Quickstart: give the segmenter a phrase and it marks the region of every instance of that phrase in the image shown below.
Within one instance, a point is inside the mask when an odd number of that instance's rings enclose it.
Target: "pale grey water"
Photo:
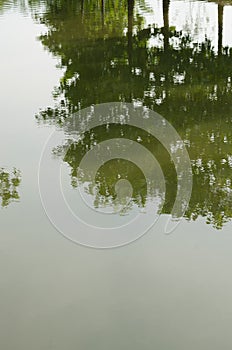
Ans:
[[[16,5],[13,10],[6,9],[0,16],[1,63],[0,68],[1,83],[0,88],[1,104],[0,153],[0,166],[10,171],[15,167],[22,172],[22,182],[19,188],[20,201],[0,210],[0,347],[4,350],[66,349],[70,350],[115,349],[190,349],[230,349],[232,345],[231,325],[232,321],[232,272],[232,248],[231,221],[218,232],[201,218],[194,222],[183,221],[171,235],[164,235],[162,228],[165,216],[161,219],[160,226],[156,226],[140,239],[132,244],[121,248],[106,250],[89,249],[72,243],[59,234],[51,224],[44,211],[40,200],[38,186],[38,166],[42,149],[54,126],[38,126],[34,117],[38,110],[53,103],[51,92],[62,74],[56,66],[57,61],[48,53],[36,39],[41,32],[46,32],[46,28],[34,22],[29,14],[22,13]],[[213,5],[204,3],[205,9]]]

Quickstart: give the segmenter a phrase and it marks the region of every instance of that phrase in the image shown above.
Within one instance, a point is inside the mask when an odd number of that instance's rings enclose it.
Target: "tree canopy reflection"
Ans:
[[[12,202],[19,200],[20,197],[18,192],[18,188],[20,184],[21,180],[21,175],[19,171],[20,170],[14,169],[12,173],[10,173],[4,169],[0,167],[0,193],[1,205],[2,207],[6,207]]]
[[[220,229],[232,216],[231,172],[232,168],[232,133],[231,129],[232,115],[232,89],[231,85],[232,73],[232,49],[222,46],[223,5],[218,5],[218,52],[207,38],[202,42],[196,42],[186,33],[169,26],[169,0],[163,0],[163,17],[164,27],[158,29],[156,25],[145,27],[143,18],[136,10],[136,4],[133,0],[99,1],[60,1],[48,2],[46,14],[37,19],[46,25],[48,30],[40,39],[46,49],[59,59],[59,64],[65,71],[59,85],[54,91],[55,106],[41,111],[37,116],[38,122],[56,124],[62,127],[63,123],[70,114],[93,104],[114,101],[122,101],[139,103],[161,114],[176,128],[188,148],[194,173],[194,185],[191,201],[185,217],[195,220],[199,216],[205,216],[207,222]],[[175,197],[176,184],[173,178],[173,169],[167,156],[163,157],[163,151],[157,141],[130,128],[126,130],[113,126],[109,129],[102,127],[85,136],[80,144],[71,146],[64,159],[71,167],[72,182],[75,187],[79,161],[93,142],[97,143],[104,139],[125,135],[136,141],[140,137],[146,147],[161,155],[162,163],[166,178],[168,193],[163,211],[168,214]],[[114,196],[112,181],[120,166],[117,162],[116,165],[110,164],[110,171],[101,171],[100,179],[102,200],[109,195]],[[139,180],[134,179],[135,191],[141,202],[145,203],[146,193]],[[128,164],[128,176],[134,171]],[[109,182],[105,181],[108,176]]]

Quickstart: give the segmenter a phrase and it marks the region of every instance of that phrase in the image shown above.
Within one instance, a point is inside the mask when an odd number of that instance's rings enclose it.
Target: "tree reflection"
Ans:
[[[0,168],[0,190],[1,206],[3,207],[7,207],[11,202],[19,200],[18,186],[20,185],[21,180],[21,176],[20,172],[16,169],[14,169],[12,173],[7,172],[4,168]]]
[[[223,34],[223,19],[224,5],[220,4],[218,4],[218,54],[220,55],[222,54],[223,44],[222,46]]]
[[[192,197],[186,217],[195,220],[199,215],[207,218],[207,222],[220,229],[232,216],[231,174],[232,166],[231,154],[232,140],[231,122],[232,114],[231,104],[232,94],[231,80],[232,72],[231,49],[222,47],[223,6],[218,5],[218,54],[207,37],[204,42],[196,42],[187,34],[169,27],[169,0],[163,0],[163,17],[164,27],[160,28],[153,26],[145,27],[143,17],[136,12],[135,0],[97,1],[54,1],[47,4],[47,11],[40,20],[47,25],[48,32],[39,38],[44,46],[60,60],[60,67],[64,68],[65,72],[60,84],[54,91],[56,106],[42,111],[37,116],[38,121],[52,123],[62,126],[66,118],[72,113],[93,104],[114,101],[139,102],[163,115],[176,129],[185,141],[192,161],[194,176],[194,185]],[[113,126],[109,129],[102,127],[85,136],[80,144],[71,146],[64,159],[71,167],[72,182],[75,186],[79,161],[93,141],[98,143],[105,138],[123,136],[136,140],[141,137],[145,146],[160,156],[168,187],[168,193],[163,211],[168,214],[175,198],[176,183],[173,179],[173,170],[170,166],[170,160],[167,156],[163,157],[164,152],[157,143],[146,135],[141,135],[132,128],[125,130]],[[114,196],[113,179],[120,166],[111,164],[108,172],[101,171],[99,182],[103,201],[107,193]],[[145,204],[146,193],[138,180],[134,179],[136,195],[140,202]],[[127,169],[128,175],[133,171],[130,164]],[[106,173],[110,180],[107,184],[104,177]]]

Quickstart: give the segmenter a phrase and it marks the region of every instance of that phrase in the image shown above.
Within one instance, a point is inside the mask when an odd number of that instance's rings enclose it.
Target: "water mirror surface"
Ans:
[[[232,85],[232,3],[228,1],[105,1],[33,1],[0,1],[1,82],[0,175],[0,251],[1,291],[0,342],[3,349],[152,349],[207,349],[230,348],[232,344],[230,326],[232,319],[231,291],[232,201],[231,183],[232,161]],[[148,233],[134,243],[124,247],[105,251],[86,248],[71,242],[60,235],[47,216],[41,202],[38,180],[38,172],[42,152],[53,131],[60,135],[50,152],[51,164],[61,164],[61,180],[64,195],[72,210],[77,213],[83,209],[76,196],[80,188],[96,211],[115,212],[114,221],[120,223],[135,214],[148,211],[151,202],[156,202],[160,220]],[[178,187],[174,164],[165,147],[154,137],[141,129],[122,124],[100,125],[84,133],[73,142],[73,135],[80,131],[80,126],[69,123],[70,116],[88,107],[110,102],[131,103],[134,107],[157,112],[175,128],[188,152],[192,167],[193,183],[191,198],[183,219],[171,235],[164,235],[165,222],[170,218]],[[94,182],[89,172],[83,174],[80,164],[87,151],[108,139],[128,139],[150,151],[156,158],[164,175],[165,187],[147,186],[144,173],[136,164],[116,157],[101,165]],[[149,165],[150,157],[136,152],[137,161]],[[46,169],[48,190],[52,182],[53,168]],[[126,185],[117,191],[117,184],[123,178]],[[88,117],[81,124],[84,129],[88,128]]]

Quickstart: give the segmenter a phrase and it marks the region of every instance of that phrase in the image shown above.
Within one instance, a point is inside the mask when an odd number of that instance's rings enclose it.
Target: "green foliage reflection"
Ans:
[[[19,171],[20,170],[14,169],[12,173],[12,174],[8,172],[2,168],[0,168],[0,190],[1,206],[3,207],[7,207],[11,202],[19,200],[18,186],[20,185],[21,179],[21,175]]]
[[[194,220],[200,216],[206,217],[206,221],[217,228],[221,228],[232,216],[232,187],[231,182],[232,160],[232,133],[231,129],[232,115],[232,88],[231,84],[232,74],[232,50],[227,47],[222,47],[223,5],[218,5],[218,53],[207,38],[202,42],[196,42],[186,33],[169,27],[169,0],[163,0],[163,11],[164,27],[158,28],[154,25],[145,28],[143,18],[137,12],[134,0],[98,1],[82,1],[54,1],[47,3],[46,14],[37,19],[46,24],[48,31],[39,38],[46,49],[59,59],[59,64],[65,71],[59,85],[54,92],[55,106],[42,111],[37,116],[38,122],[56,124],[62,127],[65,120],[72,113],[93,104],[114,101],[136,102],[156,111],[162,115],[176,128],[188,148],[193,167],[194,183],[192,198],[186,215],[188,219]],[[76,183],[78,163],[86,149],[90,149],[93,138],[97,144],[103,139],[116,137],[123,134],[137,141],[138,133],[134,130],[116,130],[113,126],[110,130],[104,129],[92,131],[92,136],[86,134],[79,145],[70,148],[64,159],[71,167],[72,184]],[[170,213],[170,209],[175,198],[176,183],[174,179],[172,166],[167,156],[163,157],[165,152],[156,140],[152,140],[146,135],[139,135],[147,147],[160,156],[162,168],[165,173],[168,191],[163,212]],[[101,173],[101,184],[106,183],[105,178],[110,178],[107,186],[101,189],[102,197],[108,193],[114,196],[112,183],[114,171],[117,172],[118,164],[111,165],[111,170]],[[146,195],[141,193],[140,181],[132,180],[144,204]],[[128,168],[128,176],[133,171]]]

